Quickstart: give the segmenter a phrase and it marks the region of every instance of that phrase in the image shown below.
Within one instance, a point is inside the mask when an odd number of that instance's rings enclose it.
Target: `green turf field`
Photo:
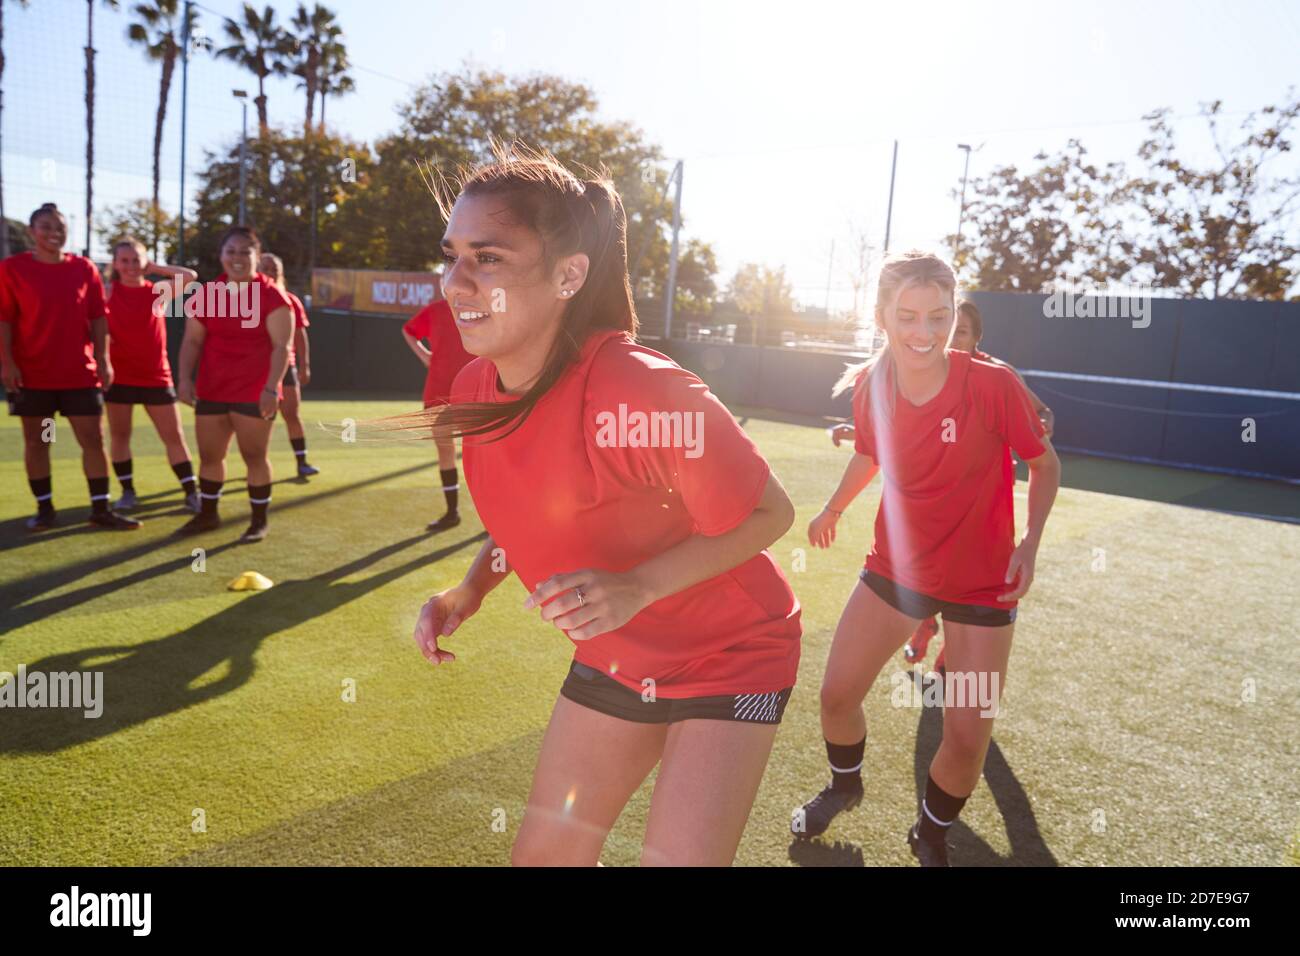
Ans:
[[[186,517],[160,445],[137,410],[134,470],[146,527],[135,533],[94,532],[78,522],[88,510],[75,442],[60,419],[53,481],[63,525],[37,538],[20,527],[31,510],[15,420],[0,422],[0,671],[102,670],[106,705],[98,720],[59,710],[0,710],[0,861],[15,864],[505,864],[520,819],[540,739],[570,656],[569,642],[520,608],[525,591],[511,579],[449,645],[459,661],[436,670],[422,659],[409,636],[418,608],[431,592],[459,580],[483,533],[472,512],[454,532],[428,537],[422,528],[442,507],[430,443],[345,443],[327,432],[309,432],[312,459],[324,472],[309,484],[284,479],[275,484],[271,537],[260,546],[237,546],[248,510],[237,454],[226,487],[222,530],[194,541],[170,536]],[[985,776],[951,836],[953,865],[1271,865],[1300,862],[1300,588],[1300,526],[1202,510],[1224,479],[1067,458],[1066,482],[1047,532],[1034,589],[1023,605],[1006,694]],[[833,628],[869,541],[879,481],[852,508],[830,553],[807,550],[806,570],[789,574],[805,609],[803,666],[737,861],[743,864],[913,865],[904,839],[940,728],[938,711],[891,707],[888,670],[869,698],[866,800],[819,842],[792,844],[789,812],[825,783],[817,691]],[[846,459],[819,428],[775,421],[756,412],[744,422],[797,503],[797,524],[773,551],[790,572],[807,522],[830,492]],[[653,777],[632,800],[605,847],[606,865],[636,863]],[[374,418],[412,405],[337,397],[306,404],[308,421]],[[268,592],[229,593],[225,584],[244,570],[258,570],[277,582]],[[272,461],[283,476],[294,460],[278,423]],[[1261,486],[1285,511],[1300,494],[1283,486]],[[191,569],[194,546],[207,547],[205,572]],[[346,681],[355,682],[355,703],[343,700]]]

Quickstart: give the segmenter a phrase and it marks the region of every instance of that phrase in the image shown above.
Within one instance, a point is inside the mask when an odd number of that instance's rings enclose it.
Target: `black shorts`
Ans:
[[[860,574],[861,581],[888,604],[907,616],[919,619],[926,619],[940,614],[945,622],[992,627],[1005,626],[1015,622],[1017,608],[1004,609],[980,605],[954,603],[941,600],[904,587],[878,574],[873,574],[864,569]]]
[[[561,688],[561,695],[581,705],[616,718],[641,723],[669,724],[690,719],[704,719],[745,722],[770,725],[779,724],[793,687],[774,692],[671,699],[643,699],[652,695],[638,693],[599,671],[574,660]]]
[[[98,386],[89,388],[52,390],[23,388],[16,392],[7,393],[10,416],[48,418],[60,411],[65,417],[76,416],[98,416],[102,412],[104,397]]]
[[[299,387],[299,382],[295,365],[291,363],[288,367],[282,380],[283,387]]]
[[[105,401],[110,403],[123,404],[161,405],[174,404],[177,400],[177,395],[173,386],[147,387],[113,384],[104,396]]]
[[[237,414],[260,419],[264,418],[257,403],[241,403],[221,402],[196,399],[194,406],[195,415],[206,415]],[[274,412],[269,419],[263,419],[270,421],[275,420]]]

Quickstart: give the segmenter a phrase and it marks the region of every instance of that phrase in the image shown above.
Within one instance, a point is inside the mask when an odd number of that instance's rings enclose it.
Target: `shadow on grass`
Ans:
[[[392,581],[485,539],[486,533],[480,533],[357,582],[336,583],[345,578],[429,538],[426,534],[417,534],[310,578],[284,581],[266,592],[254,592],[184,631],[136,645],[98,646],[49,656],[27,665],[27,671],[47,673],[90,670],[103,673],[102,716],[87,719],[83,711],[66,708],[39,708],[20,710],[0,723],[0,753],[51,753],[99,738],[227,693],[246,683],[254,675],[254,655],[264,639],[326,614]],[[222,666],[226,671],[219,679],[195,688],[190,686],[201,677]],[[94,662],[101,658],[112,658],[102,665]]]

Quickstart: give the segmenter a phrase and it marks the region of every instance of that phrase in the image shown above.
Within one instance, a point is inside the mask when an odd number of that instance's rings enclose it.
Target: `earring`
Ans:
[[[570,289],[564,289],[560,291],[560,296],[566,298],[570,297],[574,294],[574,290]]]

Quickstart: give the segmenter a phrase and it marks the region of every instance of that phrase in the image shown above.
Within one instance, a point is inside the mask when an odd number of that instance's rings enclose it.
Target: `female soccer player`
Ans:
[[[289,349],[289,364],[282,385],[282,399],[279,407],[284,416],[296,460],[297,476],[303,480],[319,473],[319,469],[308,463],[304,428],[300,417],[301,387],[308,385],[311,379],[308,334],[309,322],[306,309],[301,300],[286,287],[283,262],[279,256],[263,252],[260,258],[259,271],[270,279],[288,300],[293,311],[294,330]]]
[[[438,642],[457,631],[512,569],[529,592],[524,604],[567,635],[578,648],[544,738],[527,806],[511,855],[515,864],[595,865],[608,830],[652,768],[660,764],[642,854],[642,863],[726,865],[733,859],[797,671],[800,642],[799,606],[777,563],[765,549],[791,526],[794,508],[752,442],[700,380],[664,356],[635,344],[636,319],[627,276],[625,212],[613,184],[600,176],[581,181],[552,159],[518,148],[465,178],[441,243],[448,262],[444,288],[471,361],[453,383],[451,405],[420,416],[464,435],[465,477],[489,536],[461,584],[432,596],[420,613],[414,637],[429,662],[454,660]]]
[[[407,344],[427,369],[422,403],[426,409],[447,404],[452,384],[459,372],[474,356],[465,350],[450,307],[445,298],[436,300],[423,308],[403,325],[402,334]],[[447,509],[444,515],[427,525],[427,530],[437,532],[457,526],[460,522],[458,507],[459,478],[456,466],[455,439],[449,434],[435,434],[442,487]],[[420,340],[428,341],[427,348]]]
[[[116,530],[139,529],[140,521],[117,514],[109,506],[108,462],[104,452],[101,419],[103,391],[113,385],[113,369],[106,350],[107,305],[100,273],[88,258],[61,252],[67,237],[67,222],[54,203],[46,203],[30,216],[28,232],[34,248],[0,261],[0,378],[8,395],[10,414],[22,418],[25,469],[39,511],[26,522],[28,530],[39,531],[55,526],[57,516],[53,506],[49,441],[54,440],[53,417],[57,411],[64,415],[82,452],[82,466],[89,487],[92,509],[89,521],[96,526]]]
[[[267,534],[267,512],[271,496],[272,469],[267,450],[280,397],[280,385],[288,364],[288,349],[293,327],[292,308],[277,286],[257,270],[261,242],[252,228],[232,225],[223,235],[219,252],[226,272],[186,301],[186,330],[179,357],[178,396],[183,403],[194,405],[196,434],[200,453],[200,512],[178,531],[187,535],[214,529],[220,525],[218,505],[226,473],[225,458],[233,434],[245,463],[252,521],[240,540],[245,543],[261,542]]]
[[[199,499],[189,451],[185,441],[168,359],[165,317],[168,303],[179,297],[169,293],[160,297],[146,275],[153,274],[177,278],[181,289],[197,279],[197,273],[190,269],[151,262],[144,244],[130,236],[114,243],[108,315],[109,351],[115,374],[113,383],[105,395],[112,465],[124,492],[114,507],[127,511],[137,504],[133,476],[133,459],[130,443],[134,404],[142,404],[165,447],[169,464],[182,486],[186,506],[193,514],[199,512]]]
[[[1009,369],[974,360],[968,352],[946,349],[954,319],[955,276],[946,261],[920,252],[890,257],[881,268],[875,318],[885,331],[888,346],[870,364],[848,370],[838,389],[854,385],[855,452],[832,498],[808,526],[809,543],[824,548],[834,542],[837,519],[879,470],[885,482],[876,521],[874,545],[836,630],[821,689],[821,719],[833,781],[797,813],[792,828],[809,836],[824,832],[836,814],[861,802],[865,725],[862,702],[882,667],[925,617],[941,614],[953,663],[945,696],[943,741],[932,762],[918,819],[907,840],[923,866],[947,866],[945,835],[980,778],[1011,647],[1017,603],[1032,583],[1038,546],[1059,484],[1060,464],[1020,382]],[[1009,448],[1015,450],[1030,468],[1028,528],[1016,546]],[[953,693],[961,675],[963,694]]]

